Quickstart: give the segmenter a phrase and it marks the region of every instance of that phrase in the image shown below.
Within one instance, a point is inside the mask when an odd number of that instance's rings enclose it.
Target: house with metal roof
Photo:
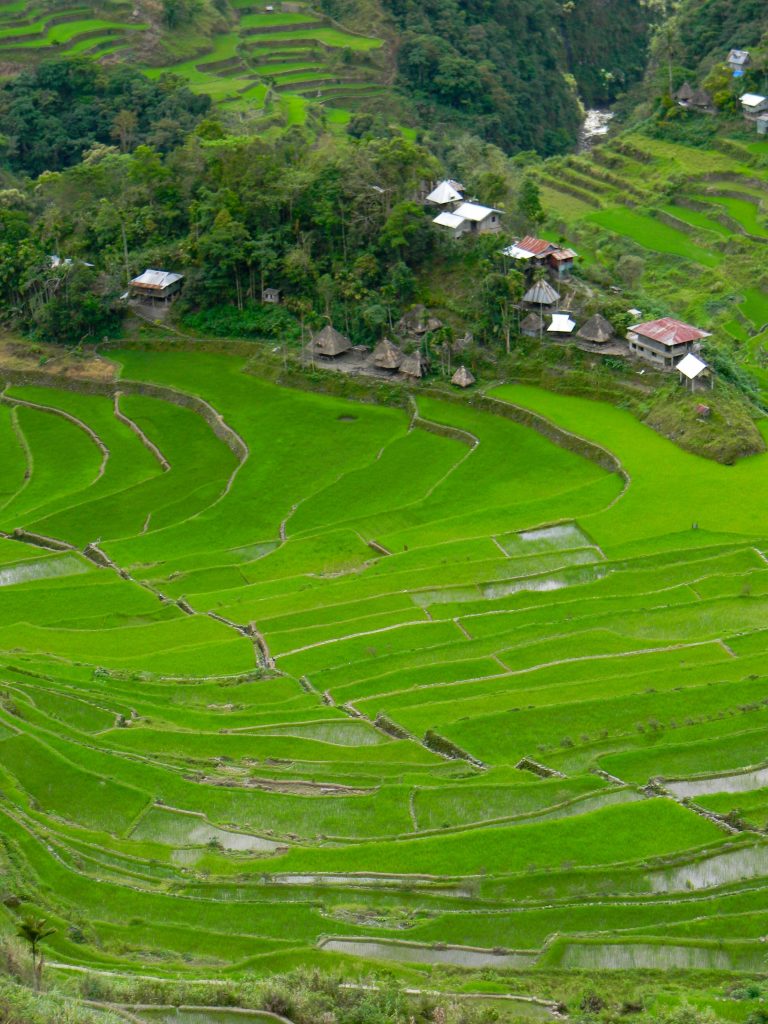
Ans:
[[[527,263],[533,266],[546,266],[554,271],[561,277],[570,272],[577,254],[572,250],[548,241],[531,236],[526,236],[502,250],[502,254],[509,258]]]
[[[501,211],[472,202],[464,201],[451,212],[445,210],[433,219],[433,223],[450,230],[455,238],[471,233],[482,234],[495,233],[501,231]]]
[[[670,317],[666,317],[631,326],[627,334],[630,353],[651,363],[661,369],[673,369],[681,358],[693,350],[694,346],[702,340],[711,336],[708,332]]]
[[[734,77],[742,77],[746,69],[751,62],[751,57],[749,51],[738,49],[731,49],[727,57],[726,61]]]
[[[155,301],[166,301],[173,298],[181,289],[184,275],[178,273],[148,268],[139,276],[130,281],[131,294],[135,297]]]
[[[740,100],[745,118],[749,120],[755,120],[762,114],[768,111],[768,97],[759,94],[745,93],[740,98]]]

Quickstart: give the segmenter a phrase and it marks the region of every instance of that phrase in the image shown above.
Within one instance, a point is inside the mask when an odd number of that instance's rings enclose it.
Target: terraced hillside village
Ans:
[[[762,5],[683,1],[665,9],[627,2],[610,45],[594,4],[487,5],[339,3],[254,6],[180,2],[38,7],[16,1],[0,5],[0,853],[0,1020],[5,1024],[267,1024],[501,1024],[572,1020],[581,1024],[766,1024],[768,992],[768,520],[768,140],[741,111],[740,95],[768,88],[768,16]],[[711,391],[637,359],[624,338],[631,324],[663,316],[701,327]],[[611,348],[524,330],[528,289],[546,284],[560,292],[549,313],[608,324]],[[502,229],[452,237],[425,196],[441,180],[488,208]],[[501,251],[534,235],[575,252],[573,272],[529,268]],[[610,132],[575,149],[584,104],[616,103]],[[135,282],[148,268],[179,273],[169,300],[144,296]],[[535,62],[520,70],[531,41],[556,80],[536,120],[528,95],[553,82]],[[710,91],[711,110],[685,109],[676,98],[683,81]],[[636,38],[623,82],[607,57],[631,28]],[[732,45],[751,48],[744,78],[732,78],[725,59]],[[492,69],[504,54],[519,95]],[[574,50],[590,17],[598,40]],[[447,97],[460,81],[472,100]]]
[[[177,28],[162,22],[152,4],[113,3],[105,8],[55,5],[38,10],[25,3],[4,3],[0,12],[0,59],[8,65],[22,67],[54,53],[69,57],[85,55],[104,61],[121,61],[142,65],[150,78],[170,73],[184,78],[192,90],[208,95],[231,111],[260,115],[270,114],[288,124],[305,122],[308,100],[320,100],[330,122],[344,123],[358,104],[382,91],[387,60],[380,55],[384,40],[345,29],[301,0],[265,11],[263,6],[236,5],[229,11],[229,22],[213,11],[211,37],[201,34],[199,25]],[[160,39],[161,25],[167,33]]]

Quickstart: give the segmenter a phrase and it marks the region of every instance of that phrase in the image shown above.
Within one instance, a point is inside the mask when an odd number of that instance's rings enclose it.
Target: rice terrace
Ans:
[[[244,372],[244,359],[224,355],[128,351],[115,353],[115,379],[84,391],[11,384],[3,393],[2,687],[1,728],[3,871],[57,927],[48,956],[55,966],[200,978],[361,960],[394,962],[412,980],[435,964],[498,969],[665,967],[760,971],[764,956],[767,793],[765,665],[768,588],[766,455],[725,467],[683,452],[616,407],[506,385],[470,405],[423,393],[408,412],[282,388]],[[736,805],[749,827],[738,831],[726,817]]]

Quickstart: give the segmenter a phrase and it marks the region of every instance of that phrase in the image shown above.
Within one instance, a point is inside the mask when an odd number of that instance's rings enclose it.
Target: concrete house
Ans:
[[[184,275],[167,271],[152,269],[148,269],[130,282],[130,289],[133,297],[155,301],[166,301],[171,300],[178,294],[181,289]]]
[[[695,344],[712,335],[693,326],[669,317],[630,326],[627,335],[630,353],[649,362],[661,369],[673,369],[681,358],[691,352]]]
[[[756,118],[756,125],[757,133],[762,136],[768,136],[768,112],[760,115]]]
[[[444,211],[434,218],[433,222],[450,230],[455,239],[471,233],[482,234],[496,233],[501,230],[501,211],[475,203],[464,201],[453,212]]]
[[[768,98],[762,95],[750,93],[744,93],[740,99],[744,115],[747,120],[755,120],[762,114],[768,111]]]

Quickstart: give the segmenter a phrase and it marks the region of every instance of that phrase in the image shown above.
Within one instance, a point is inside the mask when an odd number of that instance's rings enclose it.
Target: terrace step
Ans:
[[[299,23],[276,25],[255,26],[241,29],[240,34],[244,37],[260,36],[278,33],[285,33],[303,31],[325,27],[328,23],[322,20],[318,19]]]

